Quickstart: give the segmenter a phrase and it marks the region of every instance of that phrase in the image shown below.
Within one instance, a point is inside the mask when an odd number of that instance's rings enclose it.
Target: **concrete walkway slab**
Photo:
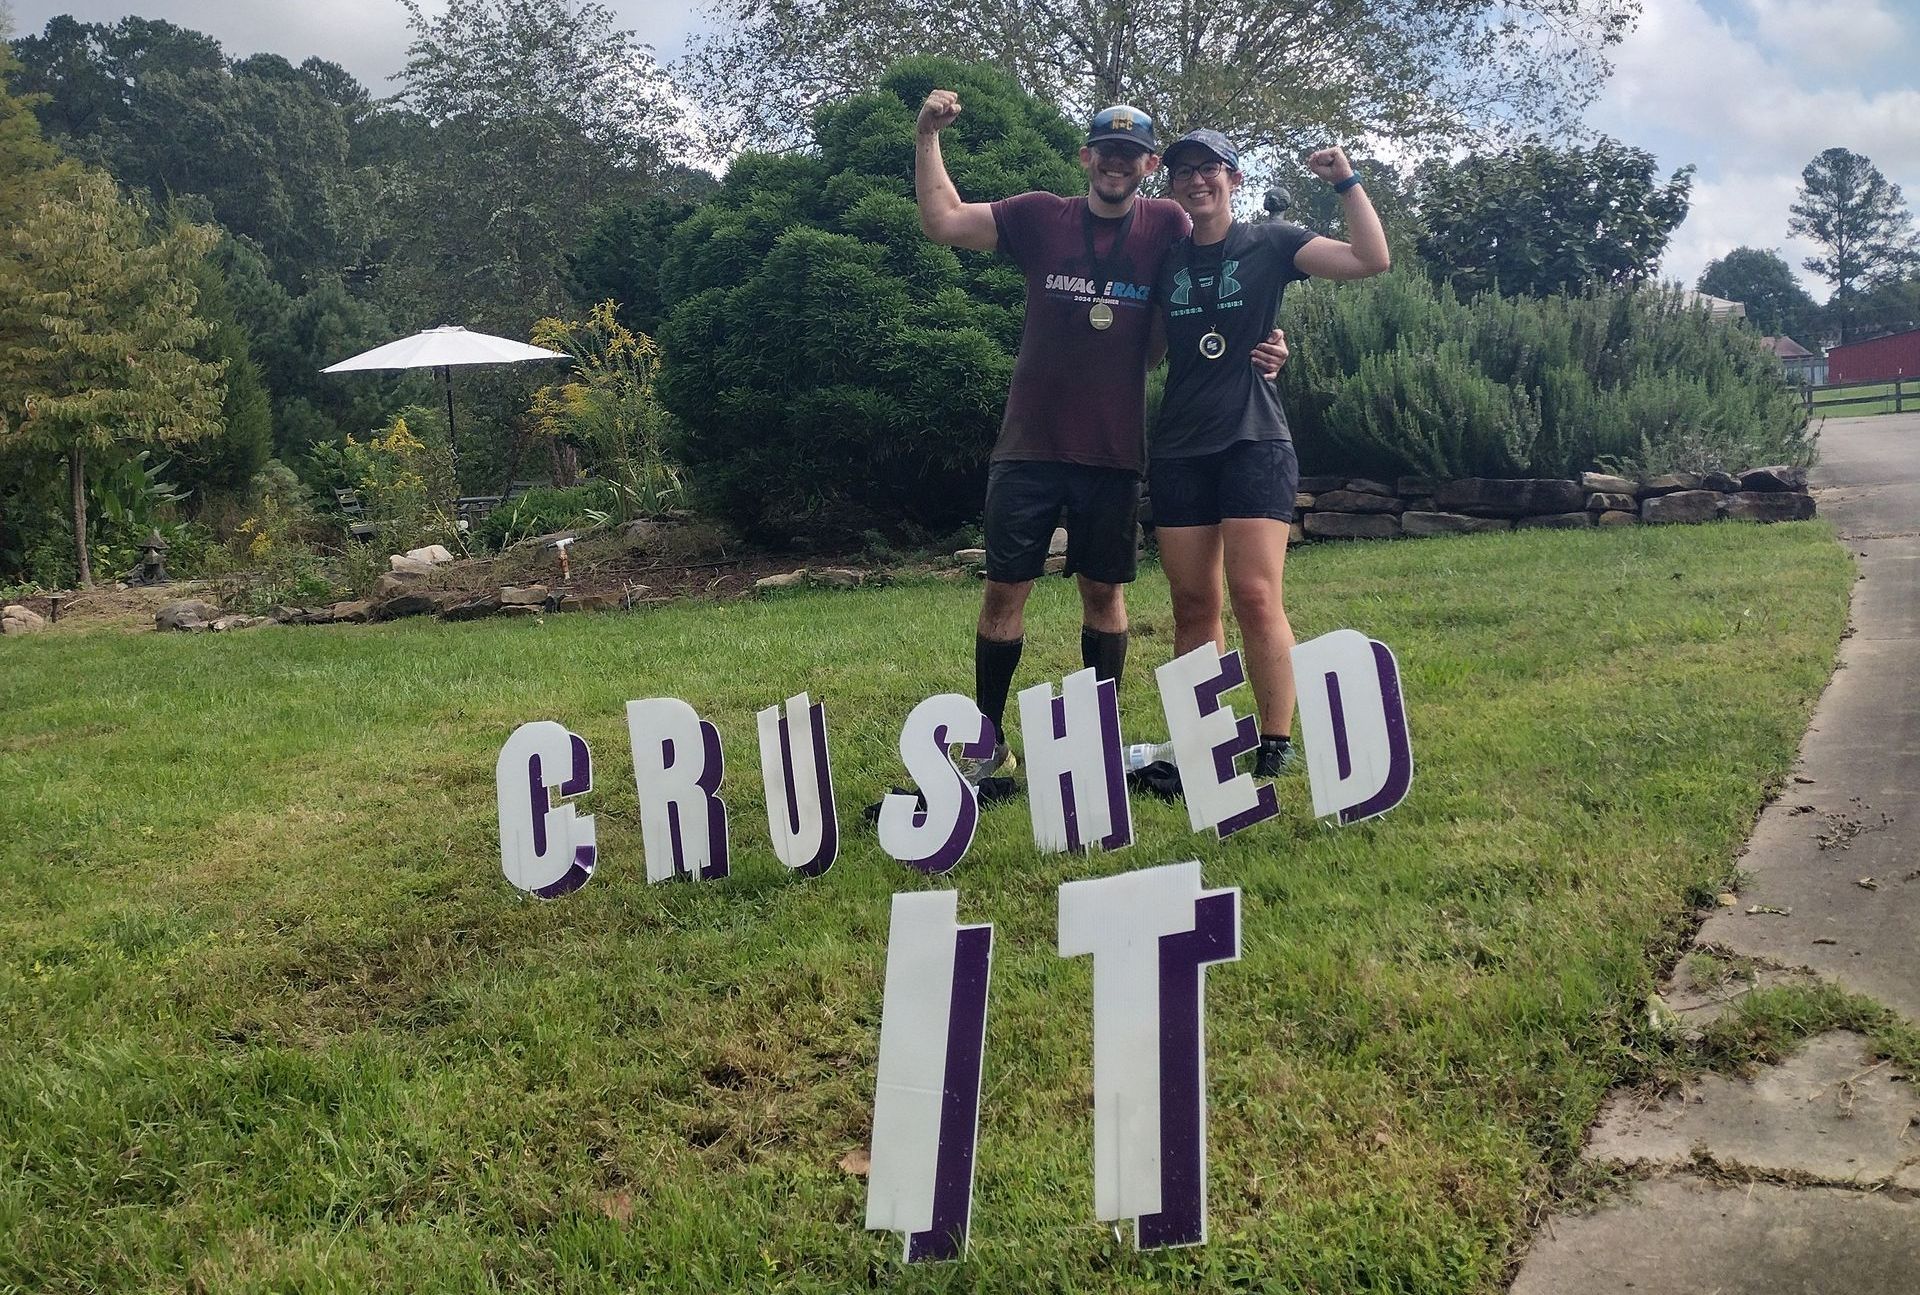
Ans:
[[[1836,1188],[1789,1188],[1771,1184],[1716,1185],[1685,1177],[1638,1183],[1624,1203],[1585,1215],[1554,1218],[1512,1288],[1513,1295],[1844,1295],[1913,1295],[1920,1286],[1920,1203]]]
[[[1702,1154],[1720,1169],[1738,1168],[1782,1176],[1805,1176],[1835,1185],[1920,1187],[1920,1093],[1892,1065],[1876,1064],[1863,1036],[1838,1030],[1818,1037],[1781,1065],[1764,1070],[1750,1080],[1709,1075],[1649,1108],[1629,1094],[1611,1100],[1589,1141],[1587,1157],[1624,1164],[1685,1168]]]
[[[1623,1098],[1607,1109],[1588,1146],[1590,1158],[1654,1167],[1667,1176],[1637,1184],[1626,1199],[1584,1216],[1556,1217],[1537,1236],[1513,1286],[1514,1295],[1570,1295],[1750,1292],[1754,1295],[1917,1295],[1920,1285],[1920,1110],[1911,1081],[1874,1067],[1859,1036],[1835,1033],[1750,1082],[1709,1077],[1674,1100],[1636,1109]],[[1763,813],[1740,863],[1747,875],[1734,906],[1710,914],[1697,941],[1768,963],[1761,980],[1803,967],[1920,1021],[1920,415],[1827,421],[1812,481],[1822,515],[1832,521],[1858,564],[1848,639],[1801,748],[1799,775]],[[1742,988],[1695,986],[1684,974],[1664,991],[1691,1026],[1724,1009]],[[1697,1151],[1709,1167],[1807,1182],[1872,1182],[1883,1191],[1760,1182],[1735,1186],[1697,1176]]]

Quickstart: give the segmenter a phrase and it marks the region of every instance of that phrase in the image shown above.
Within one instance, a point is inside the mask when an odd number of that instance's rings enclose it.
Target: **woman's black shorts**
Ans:
[[[1151,458],[1148,477],[1152,519],[1155,527],[1217,526],[1224,518],[1267,518],[1288,522],[1293,517],[1299,472],[1294,448],[1289,440],[1242,441],[1213,454],[1184,458]]]

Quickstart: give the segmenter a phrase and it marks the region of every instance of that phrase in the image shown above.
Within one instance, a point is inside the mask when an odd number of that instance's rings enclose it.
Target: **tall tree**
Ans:
[[[1536,141],[1426,169],[1420,211],[1427,229],[1419,249],[1434,271],[1464,293],[1495,289],[1504,294],[1547,295],[1604,286],[1634,286],[1652,278],[1671,233],[1687,215],[1693,167],[1687,166],[1660,183],[1651,153],[1602,137],[1590,147],[1555,148]]]
[[[40,113],[49,132],[75,155],[105,167],[119,182],[161,206],[190,195],[204,199],[207,214],[231,231],[252,238],[266,251],[277,277],[293,288],[360,261],[372,237],[372,179],[351,158],[350,130],[369,110],[365,92],[337,66],[313,59],[297,68],[278,55],[256,55],[229,65],[216,40],[167,23],[129,17],[114,25],[82,24],[64,16],[50,21],[44,35],[18,42],[28,71],[23,84],[46,95]]]
[[[13,229],[0,265],[0,424],[0,447],[62,457],[67,461],[77,568],[81,585],[92,583],[85,498],[88,457],[131,445],[196,441],[216,430],[224,392],[219,366],[196,359],[191,349],[211,328],[195,316],[194,267],[215,241],[211,230],[183,225],[152,236],[139,212],[121,198],[110,177],[89,170],[54,189]]]
[[[1695,285],[1699,291],[1745,304],[1747,322],[1762,335],[1786,335],[1807,346],[1817,341],[1820,308],[1799,283],[1788,264],[1774,251],[1742,246],[1709,263]]]
[[[1641,0],[1076,0],[973,0],[957,5],[930,5],[918,0],[707,0],[710,35],[697,39],[678,73],[702,103],[720,146],[798,144],[813,108],[875,86],[880,70],[902,57],[929,53],[991,63],[1011,72],[1026,90],[1080,119],[1101,104],[1131,101],[1182,130],[1202,124],[1222,129],[1247,148],[1272,145],[1289,154],[1309,144],[1363,136],[1440,148],[1472,141],[1488,128],[1553,130],[1574,123],[1608,73],[1607,51],[1624,37],[1638,14]]]
[[[1801,190],[1790,210],[1789,232],[1809,238],[1824,247],[1824,254],[1806,259],[1803,266],[1835,286],[1830,308],[1837,317],[1843,342],[1852,338],[1859,294],[1897,280],[1920,260],[1912,220],[1898,185],[1889,182],[1867,157],[1836,146],[1822,151],[1803,169]]]
[[[396,248],[397,283],[388,298],[416,324],[460,322],[522,333],[540,316],[560,313],[567,302],[565,252],[584,232],[596,207],[626,198],[645,198],[649,179],[662,168],[676,115],[668,84],[646,48],[614,24],[611,11],[596,0],[451,0],[443,13],[430,14],[415,0],[404,0],[413,37],[399,103],[422,117],[433,130],[430,150],[417,161]]]

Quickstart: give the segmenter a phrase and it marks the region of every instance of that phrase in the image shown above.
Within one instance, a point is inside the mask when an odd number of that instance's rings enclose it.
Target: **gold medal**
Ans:
[[[1114,315],[1111,306],[1103,301],[1093,305],[1089,312],[1089,319],[1093,328],[1097,330],[1104,330],[1110,327],[1114,321]]]
[[[1198,349],[1203,358],[1216,361],[1226,353],[1227,346],[1226,339],[1217,331],[1210,331],[1199,338]]]

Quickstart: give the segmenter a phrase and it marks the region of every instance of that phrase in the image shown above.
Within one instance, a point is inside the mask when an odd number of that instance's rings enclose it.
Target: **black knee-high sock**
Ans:
[[[1083,666],[1095,669],[1097,679],[1118,681],[1123,673],[1129,642],[1129,632],[1125,630],[1115,632],[1101,631],[1083,626],[1081,643]]]
[[[975,659],[976,681],[976,701],[982,713],[994,724],[998,740],[1006,741],[1005,711],[1009,692],[1023,649],[1023,637],[1008,641],[993,640],[977,634]]]

